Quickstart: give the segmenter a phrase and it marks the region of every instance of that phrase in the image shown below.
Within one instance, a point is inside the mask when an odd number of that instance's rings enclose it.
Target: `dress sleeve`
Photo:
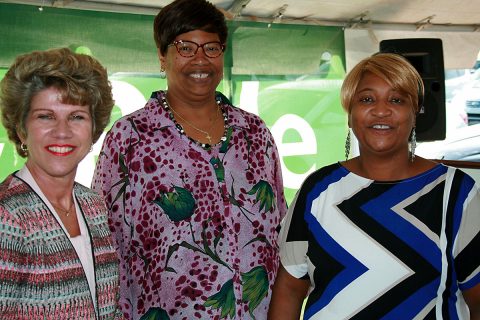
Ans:
[[[293,276],[297,278],[304,278],[308,273],[307,255],[308,245],[308,230],[306,222],[304,219],[305,206],[302,197],[303,192],[301,188],[295,196],[288,210],[286,215],[281,224],[281,229],[279,237],[280,255],[282,266]]]
[[[127,152],[125,142],[126,138],[121,133],[125,128],[117,131],[113,128],[106,136],[96,166],[92,182],[92,188],[102,196],[105,202],[108,212],[108,221],[110,229],[113,235],[114,246],[121,257],[120,261],[125,261],[124,256],[128,252],[123,252],[122,243],[126,242],[124,237],[129,235],[127,223],[129,225],[128,217],[125,213],[127,207],[126,203],[127,199],[126,195],[128,191],[129,183],[128,165],[126,163],[125,155]],[[127,126],[125,123],[121,125]]]
[[[480,186],[474,182],[472,178],[467,175],[465,175],[460,188],[455,196],[463,200],[462,204],[463,208],[460,225],[457,234],[454,245],[454,252],[455,266],[458,276],[459,288],[463,291],[480,284],[480,256],[479,252],[480,244]]]
[[[278,150],[274,141],[273,136],[271,136],[271,139],[273,147],[273,154],[275,159],[274,174],[275,179],[276,197],[276,202],[278,209],[279,215],[282,220],[285,216],[287,211],[287,207],[285,198],[284,193],[283,179],[281,170],[280,157]]]
[[[131,141],[133,128],[131,122],[119,120],[106,135],[96,166],[92,182],[92,188],[100,194],[104,199],[108,213],[108,222],[112,235],[113,245],[118,254],[120,259],[119,270],[119,278],[124,279],[128,277],[129,272],[128,263],[130,254],[128,244],[131,240],[131,217],[129,213],[130,209],[127,195],[130,191],[130,179],[129,175],[130,167],[127,157],[133,146]],[[127,294],[130,290],[126,285],[127,281],[120,281],[120,298],[119,303],[121,307],[129,304]],[[114,319],[123,319],[123,315],[117,309]],[[125,315],[129,316],[129,309],[121,308]]]

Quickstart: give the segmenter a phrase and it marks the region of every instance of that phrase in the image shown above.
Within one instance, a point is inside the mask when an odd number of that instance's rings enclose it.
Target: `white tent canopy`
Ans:
[[[308,24],[341,26],[345,28],[347,69],[364,57],[378,51],[380,41],[384,39],[415,38],[439,38],[443,39],[445,68],[471,68],[476,60],[480,45],[480,0],[364,0],[360,1],[342,0],[284,0],[280,2],[276,0],[210,0],[219,8],[224,11],[227,18],[232,19],[278,23]],[[123,12],[153,15],[173,0],[41,0],[15,1],[8,2],[36,5],[104,11]]]

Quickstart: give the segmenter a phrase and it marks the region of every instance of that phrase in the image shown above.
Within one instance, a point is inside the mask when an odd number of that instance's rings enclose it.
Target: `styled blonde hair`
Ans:
[[[350,115],[353,100],[359,84],[364,74],[369,72],[374,74],[382,79],[394,89],[407,95],[410,100],[415,113],[417,113],[420,109],[424,94],[424,85],[421,77],[415,68],[403,57],[397,54],[389,53],[378,53],[362,60],[348,73],[341,88],[341,101],[343,109]]]

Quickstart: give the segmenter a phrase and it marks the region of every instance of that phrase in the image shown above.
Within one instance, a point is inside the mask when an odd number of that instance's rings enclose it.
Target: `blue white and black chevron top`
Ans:
[[[304,319],[451,319],[469,319],[469,313],[461,292],[480,283],[480,188],[472,178],[460,170],[439,164],[427,172],[405,180],[390,182],[373,181],[356,175],[337,163],[316,171],[307,178],[296,196],[283,222],[280,237],[281,261],[286,270],[295,277],[310,279],[311,289],[304,312]]]

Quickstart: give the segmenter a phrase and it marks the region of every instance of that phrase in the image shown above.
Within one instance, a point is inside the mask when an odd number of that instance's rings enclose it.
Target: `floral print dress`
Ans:
[[[266,319],[271,290],[279,263],[277,239],[280,222],[286,212],[279,157],[272,135],[259,117],[234,107],[224,100],[220,104],[226,120],[225,135],[219,144],[205,148],[183,134],[180,126],[175,121],[167,105],[163,104],[165,91],[153,92],[145,107],[117,121],[106,137],[94,176],[93,187],[104,196],[110,213],[109,221],[120,257],[121,309],[131,319]]]

